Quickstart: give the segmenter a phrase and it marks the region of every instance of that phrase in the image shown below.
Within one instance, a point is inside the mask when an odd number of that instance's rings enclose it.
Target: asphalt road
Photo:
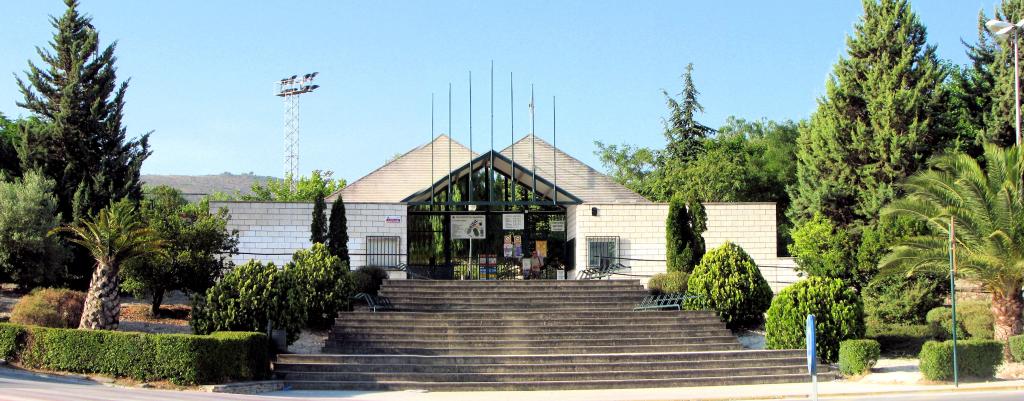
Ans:
[[[827,398],[821,398],[821,400],[836,401],[946,401],[1020,401],[1024,400],[1024,390],[1017,391],[983,392],[931,393],[933,394],[911,395],[887,395],[855,397]],[[807,401],[808,398],[792,399],[793,400]]]

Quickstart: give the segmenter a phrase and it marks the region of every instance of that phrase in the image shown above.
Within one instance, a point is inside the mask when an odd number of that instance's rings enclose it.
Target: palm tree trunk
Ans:
[[[994,320],[994,339],[1003,343],[1004,357],[1006,360],[1010,360],[1009,337],[1022,333],[1022,309],[1024,309],[1024,301],[1022,301],[1022,293],[1019,286],[1015,286],[1013,291],[1006,294],[1001,294],[993,291],[991,309]]]
[[[94,271],[86,298],[83,312],[79,327],[81,329],[116,330],[119,322],[120,304],[118,292],[118,278],[116,264],[98,264]]]

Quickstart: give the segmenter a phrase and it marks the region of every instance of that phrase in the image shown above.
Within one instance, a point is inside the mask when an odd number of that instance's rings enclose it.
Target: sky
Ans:
[[[730,115],[745,119],[800,120],[810,116],[862,10],[860,1],[528,1],[506,2],[458,1],[178,1],[82,0],[81,11],[91,16],[104,46],[116,40],[118,76],[130,80],[124,121],[130,136],[151,132],[152,155],[142,167],[145,174],[217,174],[223,172],[284,176],[284,106],[274,83],[283,77],[317,71],[318,90],[301,98],[300,172],[328,170],[352,182],[392,158],[431,139],[431,95],[435,98],[434,134],[448,133],[448,86],[453,87],[451,137],[468,146],[470,141],[469,76],[472,72],[472,135],[474,151],[487,151],[491,143],[490,68],[494,65],[493,148],[500,149],[512,142],[511,109],[517,138],[529,133],[528,99],[532,85],[536,99],[536,134],[552,140],[552,98],[557,97],[557,145],[568,153],[601,170],[593,141],[663,147],[662,120],[667,114],[662,90],[679,93],[686,63],[694,63],[694,77],[705,112],[698,120],[709,126],[721,126]],[[34,47],[46,45],[53,35],[48,16],[62,14],[65,6],[59,0],[3,1],[0,9],[0,111],[10,118],[29,115],[15,104],[22,99],[13,76],[26,70],[28,60],[40,62]],[[961,65],[967,62],[961,38],[974,42],[979,9],[991,14],[995,0],[918,1],[912,3],[940,57]]]

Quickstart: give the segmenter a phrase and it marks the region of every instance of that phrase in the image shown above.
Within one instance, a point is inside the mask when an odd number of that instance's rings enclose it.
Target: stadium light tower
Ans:
[[[281,79],[278,83],[278,89],[276,96],[283,97],[285,108],[284,128],[285,144],[285,152],[284,165],[286,179],[289,175],[293,178],[298,178],[299,148],[299,96],[316,90],[319,86],[312,83],[318,73],[314,72],[300,76],[295,75]]]

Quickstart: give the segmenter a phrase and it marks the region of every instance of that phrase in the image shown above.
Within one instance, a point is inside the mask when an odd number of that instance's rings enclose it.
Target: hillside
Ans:
[[[276,179],[276,177],[261,176],[250,174],[239,174],[223,173],[215,175],[142,175],[141,179],[146,186],[153,186],[166,185],[177,189],[186,194],[211,194],[217,192],[233,194],[237,191],[242,194],[250,194],[252,183],[263,182],[269,179]]]

